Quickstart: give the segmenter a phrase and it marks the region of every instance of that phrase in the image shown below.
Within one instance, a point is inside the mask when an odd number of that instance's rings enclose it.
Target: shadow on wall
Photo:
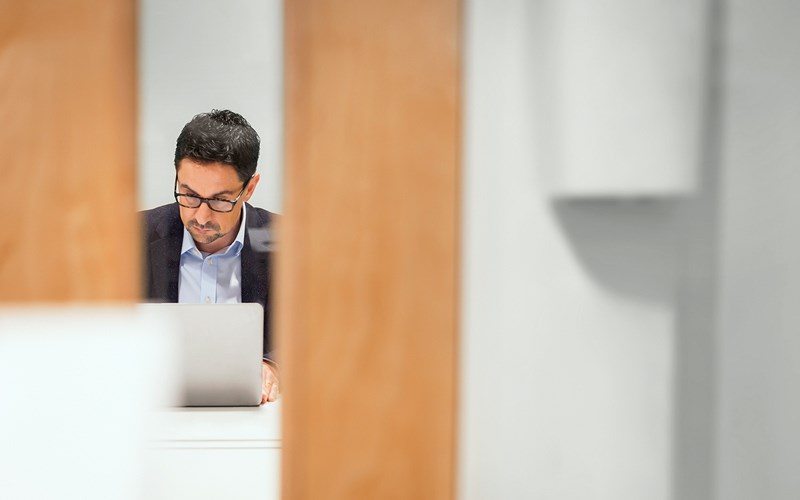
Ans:
[[[551,204],[554,214],[577,260],[597,284],[616,294],[637,300],[668,304],[674,304],[677,245],[675,207],[681,201],[667,200],[575,199],[558,199]]]
[[[562,199],[551,203],[553,211],[576,259],[596,285],[626,299],[646,302],[675,312],[674,346],[675,352],[673,407],[673,497],[688,500],[710,498],[713,481],[714,380],[715,354],[714,330],[717,239],[716,204],[715,171],[705,164],[702,173],[704,187],[696,197],[654,200]]]

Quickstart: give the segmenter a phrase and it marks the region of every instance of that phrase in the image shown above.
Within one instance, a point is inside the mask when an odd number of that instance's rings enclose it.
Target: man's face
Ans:
[[[188,208],[180,206],[180,215],[183,223],[192,236],[200,250],[213,253],[232,243],[238,231],[242,204],[251,197],[259,178],[257,173],[250,181],[232,211],[228,213],[222,213],[211,210],[205,202],[197,208]],[[233,166],[222,163],[200,163],[187,158],[180,161],[177,171],[177,192],[205,198],[213,198],[233,201],[241,191],[244,184],[239,178]]]

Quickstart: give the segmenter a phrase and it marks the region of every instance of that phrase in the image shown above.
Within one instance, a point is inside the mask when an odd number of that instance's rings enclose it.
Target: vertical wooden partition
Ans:
[[[138,255],[140,246],[135,208],[135,88],[135,0],[0,0],[0,148],[2,152],[3,222],[0,232],[0,301],[132,300],[138,295]]]
[[[286,181],[285,216],[281,223],[277,297],[277,329],[284,378],[283,499],[447,499],[453,497],[454,471],[457,327],[460,99],[460,6],[458,0],[299,0],[285,3]]]

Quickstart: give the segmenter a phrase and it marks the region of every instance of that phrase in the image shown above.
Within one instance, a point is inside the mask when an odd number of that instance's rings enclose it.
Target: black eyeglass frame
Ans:
[[[250,181],[256,174],[248,178],[240,192],[234,200],[227,200],[215,198],[203,198],[195,195],[183,194],[177,192],[178,182],[177,173],[176,175],[174,184],[175,188],[173,193],[176,201],[179,205],[187,208],[198,209],[204,202],[208,206],[210,210],[220,213],[228,213],[232,212],[236,204],[248,186]],[[180,199],[181,197],[186,198],[193,198],[199,200],[198,206],[190,206],[182,204]],[[230,210],[219,210],[214,208],[211,204],[211,202],[222,202],[230,204]]]

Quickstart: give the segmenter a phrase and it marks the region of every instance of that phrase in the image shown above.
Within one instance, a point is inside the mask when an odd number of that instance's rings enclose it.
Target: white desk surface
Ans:
[[[190,446],[195,445],[229,447],[237,443],[241,446],[252,447],[280,448],[280,419],[281,411],[280,402],[253,407],[213,408],[173,408],[161,410],[156,414],[154,434],[156,447]]]
[[[223,498],[262,500],[278,500],[280,496],[280,403],[271,403],[258,407],[224,408],[169,408],[156,412],[146,471],[146,486],[143,498],[150,500],[173,500],[177,498],[191,498],[195,500],[215,500]]]

